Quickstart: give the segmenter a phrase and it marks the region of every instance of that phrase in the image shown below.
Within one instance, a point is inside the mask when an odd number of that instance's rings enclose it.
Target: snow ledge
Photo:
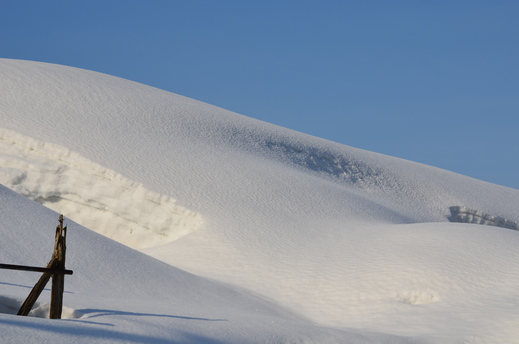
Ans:
[[[37,141],[10,130],[0,128],[0,183],[22,195],[60,213],[86,227],[135,249],[149,248],[165,244],[197,230],[202,222],[201,215],[176,204],[173,198],[149,191],[141,184],[126,178],[116,172],[103,167],[59,145]]]

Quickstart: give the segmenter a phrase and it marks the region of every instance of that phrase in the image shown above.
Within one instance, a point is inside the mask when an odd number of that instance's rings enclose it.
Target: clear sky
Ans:
[[[73,66],[105,73],[136,81],[209,103],[244,115],[351,146],[436,166],[476,178],[519,189],[519,1],[439,0],[424,1],[348,0],[327,1],[169,0],[87,0],[0,0],[0,57],[40,61]]]

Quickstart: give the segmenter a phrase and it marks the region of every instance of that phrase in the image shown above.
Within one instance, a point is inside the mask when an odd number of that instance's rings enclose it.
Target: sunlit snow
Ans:
[[[519,232],[511,225],[519,223],[519,191],[480,181],[437,168],[353,148],[288,130],[161,90],[103,74],[58,65],[4,59],[0,61],[0,180],[0,199],[1,263],[44,265],[49,259],[57,213],[63,213],[69,224],[67,265],[75,274],[65,278],[65,320],[40,319],[48,309],[47,290],[31,318],[12,316],[39,274],[0,270],[0,338],[5,341],[83,343],[99,342],[198,343],[516,343],[519,336]]]

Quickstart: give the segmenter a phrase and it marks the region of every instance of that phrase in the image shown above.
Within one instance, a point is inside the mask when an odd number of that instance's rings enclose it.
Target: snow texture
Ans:
[[[452,222],[470,223],[477,224],[488,225],[517,230],[519,230],[519,223],[515,221],[508,220],[502,217],[490,215],[476,210],[458,206],[450,206],[451,215],[448,219]]]
[[[75,274],[66,277],[65,320],[55,321],[39,318],[49,306],[41,299],[33,317],[21,318],[12,315],[38,277],[25,272],[0,271],[0,339],[5,342],[43,342],[259,343],[518,343],[519,232],[494,226],[519,223],[519,190],[498,186],[432,167],[334,143],[268,124],[184,97],[111,76],[58,65],[2,59],[0,65],[0,182],[10,189],[0,187],[0,262],[32,265],[45,264],[50,257],[53,228],[59,213],[70,219],[67,265]]]

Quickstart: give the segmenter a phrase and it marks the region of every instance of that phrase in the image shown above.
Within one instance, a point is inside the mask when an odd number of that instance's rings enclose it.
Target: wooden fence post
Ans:
[[[51,301],[49,319],[61,319],[63,301],[64,283],[64,274],[53,274],[52,278]],[[67,226],[63,227],[63,215],[60,215],[59,221],[59,225],[56,229],[55,245],[53,255],[53,259],[57,259],[58,263],[57,268],[61,270],[65,269],[66,238]]]
[[[51,277],[52,279],[51,300],[49,318],[52,319],[60,319],[62,312],[64,285],[64,274],[69,272],[65,270],[66,235],[67,227],[63,227],[63,215],[60,215],[59,220],[59,224],[56,229],[54,249],[51,259],[46,268],[53,272],[44,272],[31,291],[29,295],[20,308],[17,315],[27,316]]]

